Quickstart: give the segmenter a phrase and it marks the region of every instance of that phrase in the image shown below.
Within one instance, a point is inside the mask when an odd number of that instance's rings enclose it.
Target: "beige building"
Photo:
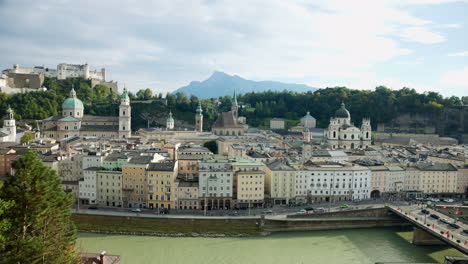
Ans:
[[[146,207],[152,209],[156,209],[165,208],[170,210],[176,208],[175,199],[175,181],[177,174],[177,169],[178,165],[177,161],[159,161],[161,162],[151,163],[148,167],[146,173],[146,177],[148,186],[147,191],[148,189],[146,200]]]
[[[280,130],[285,129],[285,121],[283,119],[277,118],[272,118],[270,121],[270,129],[275,130]]]
[[[130,161],[122,166],[123,190],[123,203],[124,207],[137,208],[146,207],[146,202],[148,195],[148,187],[146,171],[150,163],[153,161],[154,157],[152,156],[136,156],[132,158],[131,157]]]
[[[461,167],[463,168],[458,168],[457,181],[457,193],[467,193],[468,187],[468,167]]]
[[[407,167],[404,188],[406,191],[421,191],[426,194],[443,193],[453,193],[457,192],[457,185],[458,169],[451,164],[445,163],[421,163],[413,167]]]
[[[123,172],[116,170],[97,170],[96,173],[97,198],[97,204],[101,206],[123,207],[123,206],[122,173]]]
[[[404,186],[404,182],[406,174],[405,170],[401,167],[397,166],[370,166],[368,167],[371,171],[371,198],[378,198],[384,193],[394,193],[402,191]]]
[[[75,197],[79,197],[79,181],[83,176],[82,155],[75,155],[75,156],[65,159],[60,160],[58,163],[58,175],[62,181],[62,186],[66,192],[70,192],[74,193]]]
[[[278,205],[290,204],[296,195],[295,189],[295,185],[296,175],[295,177],[296,170],[281,160],[277,160],[270,163],[265,166],[265,192],[269,197],[271,204]]]
[[[199,209],[198,194],[198,178],[189,178],[182,176],[176,178],[175,183],[175,208],[181,210],[185,210],[189,209],[190,210],[195,209],[193,210]]]
[[[264,203],[264,193],[265,173],[264,164],[245,158],[235,158],[231,164],[233,168],[234,172],[234,185],[233,187],[236,206],[238,208],[258,207],[262,207]]]
[[[77,98],[76,93],[72,87],[70,92],[70,96],[63,102],[61,115],[49,117],[43,120],[41,129],[42,133],[42,137],[51,138],[61,140],[66,138],[78,136],[89,137],[112,138],[128,138],[131,134],[131,113],[130,100],[125,88],[121,98],[121,103],[119,109],[119,116],[92,116],[84,115],[84,106],[81,100]]]

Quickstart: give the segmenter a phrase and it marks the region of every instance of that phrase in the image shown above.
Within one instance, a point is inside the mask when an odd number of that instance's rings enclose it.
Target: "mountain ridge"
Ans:
[[[320,89],[303,84],[293,84],[274,81],[256,81],[245,79],[237,75],[230,75],[220,71],[214,71],[212,75],[207,79],[203,81],[192,81],[187,85],[179,88],[172,92],[174,94],[180,92],[185,93],[189,96],[193,95],[199,97],[200,99],[217,98],[220,96],[231,95],[235,92],[239,94],[244,94],[250,92],[262,92],[270,90],[273,91],[281,91],[286,90],[296,92],[300,92],[315,91]]]

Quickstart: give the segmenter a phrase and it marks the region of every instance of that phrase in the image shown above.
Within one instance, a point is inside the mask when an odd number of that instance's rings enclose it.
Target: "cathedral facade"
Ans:
[[[94,116],[84,115],[84,107],[82,101],[76,97],[76,92],[72,89],[69,96],[62,105],[62,115],[56,116],[52,116],[42,120],[42,137],[51,138],[58,140],[76,136],[108,138],[127,138],[131,136],[131,109],[129,97],[125,88],[120,98],[119,116]]]
[[[333,149],[350,149],[365,148],[371,145],[371,128],[370,119],[366,118],[365,117],[362,121],[361,129],[356,127],[351,123],[351,118],[350,113],[345,107],[344,103],[342,103],[340,108],[335,112],[335,116],[331,119],[328,128],[325,132],[325,137],[327,140],[329,146]]]

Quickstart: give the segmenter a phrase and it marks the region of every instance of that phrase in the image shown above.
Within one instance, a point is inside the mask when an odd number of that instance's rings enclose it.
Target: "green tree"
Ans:
[[[0,199],[0,245],[0,249],[4,247],[4,244],[6,240],[5,237],[5,233],[10,227],[10,222],[5,218],[4,217],[5,212],[9,209],[14,205],[14,202],[12,201],[7,201]]]
[[[218,152],[218,147],[216,141],[212,140],[214,141],[208,141],[203,144],[203,146],[207,148],[212,152],[215,154],[219,153]]]
[[[20,143],[23,144],[27,143],[33,140],[34,140],[34,135],[30,133],[27,133],[23,135],[20,140]]]
[[[76,229],[70,218],[70,207],[73,201],[73,194],[66,194],[62,189],[60,180],[55,171],[45,165],[39,160],[35,151],[29,151],[17,161],[13,162],[12,166],[15,171],[15,175],[8,175],[4,185],[0,190],[0,199],[14,201],[15,207],[5,212],[4,217],[11,225],[5,235],[5,244],[0,250],[2,258],[2,263],[13,263],[17,264],[28,263],[77,263],[77,257],[75,251]]]

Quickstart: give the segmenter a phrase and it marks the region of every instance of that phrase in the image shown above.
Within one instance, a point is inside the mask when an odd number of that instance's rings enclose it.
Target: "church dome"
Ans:
[[[80,99],[76,98],[76,93],[72,87],[72,89],[70,93],[70,97],[66,99],[62,105],[62,109],[84,109],[84,107],[82,102]]]
[[[170,112],[168,117],[166,121],[169,122],[173,123],[174,121],[173,117],[172,116],[172,112]]]
[[[345,108],[345,104],[343,103],[342,103],[340,108],[335,112],[335,118],[350,118],[350,112]]]

